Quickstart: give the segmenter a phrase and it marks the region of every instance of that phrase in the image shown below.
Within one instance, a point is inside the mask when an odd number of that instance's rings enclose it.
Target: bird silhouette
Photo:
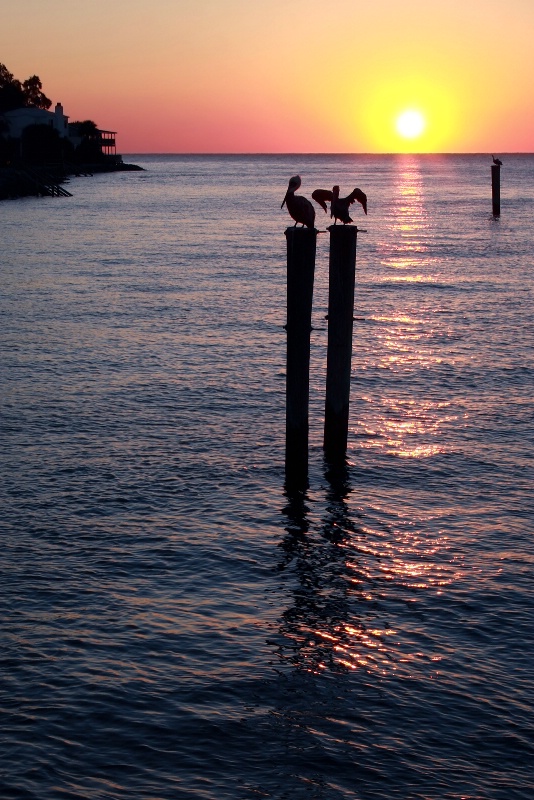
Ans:
[[[492,155],[493,162],[495,165],[502,166],[502,162],[503,163],[500,159],[494,157],[496,156]]]
[[[312,193],[312,199],[316,201],[324,210],[326,213],[328,210],[326,201],[331,201],[332,197],[332,193],[330,190],[318,189]]]
[[[312,198],[327,211],[326,201],[330,201],[331,218],[335,218],[335,225],[338,219],[345,224],[350,223],[353,221],[349,214],[349,209],[350,205],[357,201],[362,205],[365,214],[367,214],[367,196],[361,189],[355,188],[346,198],[339,198],[339,186],[334,186],[332,191],[323,189],[315,190],[312,194]]]
[[[298,222],[311,229],[314,229],[315,217],[315,210],[311,202],[304,196],[295,194],[296,190],[301,186],[301,179],[298,175],[290,178],[287,191],[281,206],[282,209],[285,203],[289,214],[295,221],[295,228]]]

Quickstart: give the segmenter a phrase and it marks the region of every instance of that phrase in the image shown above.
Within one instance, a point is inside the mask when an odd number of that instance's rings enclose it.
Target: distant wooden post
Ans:
[[[330,232],[328,328],[327,370],[326,387],[324,440],[324,449],[327,460],[331,462],[344,461],[347,447],[353,326],[355,274],[357,237],[357,227],[350,225],[333,225],[328,228]]]
[[[492,185],[492,207],[494,216],[500,216],[500,165],[496,164],[491,165]]]
[[[289,227],[285,232],[287,243],[287,326],[286,413],[286,444],[285,461],[286,483],[297,488],[306,488],[308,479],[309,387],[310,344],[311,321],[317,233],[316,229]]]

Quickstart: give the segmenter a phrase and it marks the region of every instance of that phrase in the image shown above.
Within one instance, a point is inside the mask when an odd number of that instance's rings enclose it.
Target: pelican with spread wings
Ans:
[[[365,214],[367,214],[367,196],[361,189],[355,188],[347,197],[339,198],[340,186],[334,186],[332,191],[323,189],[315,190],[312,194],[312,198],[327,212],[327,207],[326,202],[330,200],[330,207],[331,217],[335,219],[335,225],[338,219],[345,224],[351,223],[353,221],[349,214],[349,209],[350,205],[357,201],[362,205]]]

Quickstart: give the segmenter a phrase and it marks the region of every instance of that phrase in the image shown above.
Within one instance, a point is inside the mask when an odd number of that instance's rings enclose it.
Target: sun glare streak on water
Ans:
[[[488,159],[475,156],[382,156],[132,157],[148,171],[72,180],[73,197],[3,203],[2,384],[2,644],[2,800],[234,798],[323,798],[327,800],[521,800],[532,797],[533,729],[530,708],[534,619],[532,596],[532,357],[531,234],[534,158],[508,156],[503,172],[503,215],[492,219]],[[285,211],[279,208],[290,175],[299,173],[307,196],[318,186],[362,187],[369,196],[369,213],[358,246],[348,465],[330,470],[322,459],[328,265],[328,236],[319,236],[313,314],[310,408],[310,487],[304,494],[284,492],[285,308]],[[323,230],[330,220],[319,208],[316,223]]]

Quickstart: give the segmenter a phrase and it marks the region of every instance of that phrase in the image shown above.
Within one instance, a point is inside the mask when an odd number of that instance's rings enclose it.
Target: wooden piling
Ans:
[[[331,463],[344,462],[347,447],[348,429],[353,325],[355,274],[357,238],[357,227],[350,225],[333,225],[328,228],[330,232],[328,327],[327,371],[326,386],[324,439],[325,458]]]
[[[308,479],[309,385],[310,343],[311,321],[317,233],[316,229],[289,227],[285,232],[287,243],[287,325],[286,412],[286,443],[285,462],[286,484],[295,488],[306,488]]]
[[[496,164],[491,165],[492,187],[492,204],[493,216],[500,216],[500,165]]]

